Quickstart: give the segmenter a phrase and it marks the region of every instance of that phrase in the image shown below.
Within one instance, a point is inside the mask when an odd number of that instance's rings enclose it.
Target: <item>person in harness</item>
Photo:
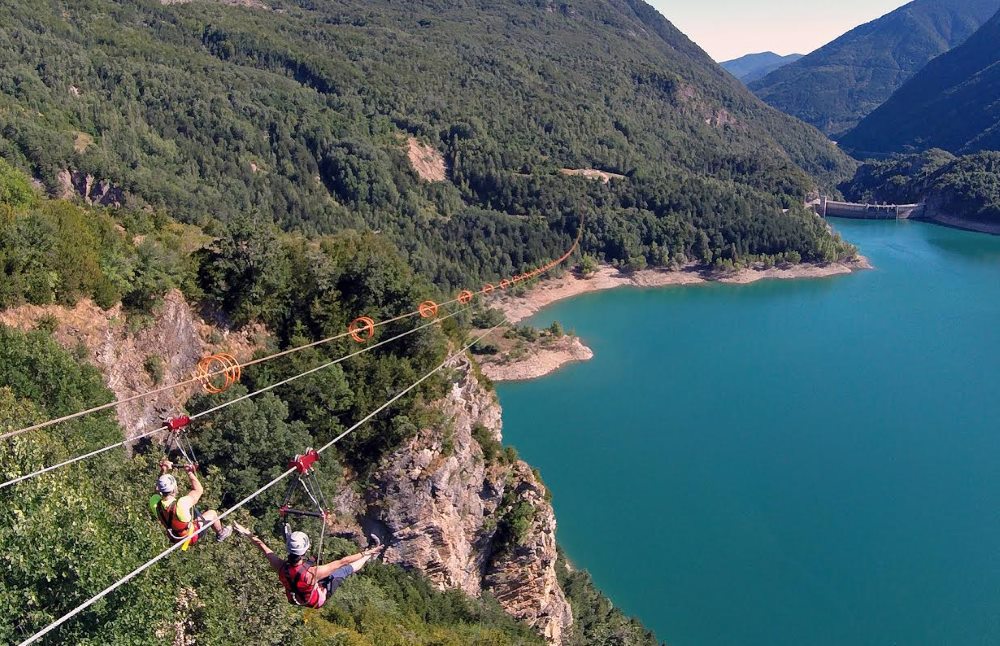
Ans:
[[[307,534],[300,531],[290,532],[286,538],[287,558],[283,559],[272,551],[259,537],[237,523],[232,524],[237,532],[246,537],[263,552],[271,567],[278,575],[289,603],[319,609],[341,584],[351,575],[359,571],[381,548],[379,540],[375,537],[376,545],[366,550],[322,565],[318,564],[308,556],[311,543]]]
[[[157,492],[150,500],[150,510],[163,526],[171,543],[185,542],[184,550],[198,542],[201,528],[211,524],[216,534],[216,540],[220,542],[225,540],[232,534],[232,527],[223,525],[214,509],[199,513],[195,506],[202,497],[204,490],[197,476],[195,466],[189,465],[185,467],[190,481],[190,491],[184,496],[178,496],[178,486],[176,478],[169,473],[173,468],[173,464],[165,459],[160,462],[160,474],[156,486]]]

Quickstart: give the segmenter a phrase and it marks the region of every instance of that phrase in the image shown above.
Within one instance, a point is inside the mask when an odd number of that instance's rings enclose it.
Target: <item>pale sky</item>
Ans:
[[[733,59],[748,53],[771,51],[781,54],[798,53],[805,54],[827,43],[854,27],[879,17],[905,4],[906,0],[647,0],[669,20],[717,61]]]

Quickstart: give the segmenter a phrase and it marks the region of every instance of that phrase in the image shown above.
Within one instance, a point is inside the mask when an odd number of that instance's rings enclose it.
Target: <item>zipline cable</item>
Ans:
[[[227,375],[229,368],[208,372],[186,380],[120,399],[20,429],[0,434],[0,441],[32,431],[38,430],[155,395],[195,384],[219,375]],[[488,284],[476,292],[462,291],[457,297],[442,303],[425,302],[415,310],[381,321],[368,320],[368,327],[373,332],[375,328],[416,316],[427,317],[426,303],[433,305],[433,315],[437,314],[437,308],[457,303],[468,304],[474,296],[491,294],[495,289],[492,284]],[[348,331],[316,341],[242,363],[236,364],[239,368],[252,366],[310,348],[348,337],[356,337],[357,331],[348,328]],[[572,245],[561,257],[527,273],[515,276],[512,281],[505,279],[499,282],[503,289],[505,281],[508,286],[521,280],[533,278],[554,268],[566,260],[578,248],[582,235],[583,216],[581,211],[580,228]]]
[[[179,382],[167,385],[70,414],[20,429],[0,434],[1,440],[44,428],[143,399],[154,395],[199,383],[209,378],[226,374],[229,370],[223,369],[210,372]],[[252,366],[337,340],[352,336],[350,330],[330,337],[238,364],[242,368]],[[384,321],[374,322],[374,327],[379,327],[406,319],[420,313],[416,310]]]
[[[179,549],[185,544],[181,542],[173,545],[106,588],[19,644],[19,646],[27,646],[37,641],[157,563]],[[502,322],[493,327],[465,346],[460,350],[448,356],[444,361],[339,435],[317,451],[321,453],[367,422],[445,367],[456,358],[463,355],[472,347],[507,322],[505,318]],[[294,468],[290,468],[218,516],[221,521],[296,471]],[[195,533],[200,534],[211,526],[206,524]]]
[[[269,391],[273,389],[332,366],[359,355],[402,338],[455,316],[471,308],[465,307],[437,318],[429,322],[390,338],[386,339],[303,372],[252,392],[246,394],[190,416],[190,420],[194,420],[239,402]],[[0,490],[49,472],[90,458],[119,447],[138,441],[169,429],[167,424],[152,431],[107,446],[44,468],[31,473],[14,478],[0,484]]]

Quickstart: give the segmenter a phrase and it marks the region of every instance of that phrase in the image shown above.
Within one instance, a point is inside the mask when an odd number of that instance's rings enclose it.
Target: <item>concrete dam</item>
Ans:
[[[819,200],[815,200],[811,204],[818,214],[825,218],[829,216],[858,219],[890,219],[895,220],[902,219],[917,218],[922,215],[924,208],[923,203],[898,205],[892,204],[880,204],[854,203],[835,201],[823,196]]]

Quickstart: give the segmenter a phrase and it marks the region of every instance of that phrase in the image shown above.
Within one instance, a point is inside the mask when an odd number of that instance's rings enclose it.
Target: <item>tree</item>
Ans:
[[[596,258],[586,253],[581,259],[579,270],[583,277],[590,277],[597,271],[599,264]]]

